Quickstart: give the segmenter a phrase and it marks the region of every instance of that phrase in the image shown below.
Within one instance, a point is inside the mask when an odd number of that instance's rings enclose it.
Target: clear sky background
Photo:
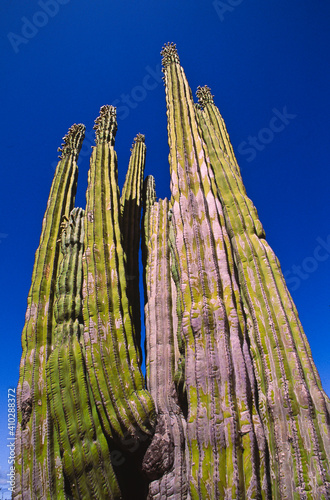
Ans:
[[[268,240],[279,259],[306,333],[326,392],[330,393],[329,347],[330,306],[329,145],[329,104],[330,3],[317,0],[226,0],[214,2],[206,0],[144,0],[138,1],[44,0],[2,0],[0,10],[2,75],[0,80],[1,112],[0,255],[1,275],[0,425],[0,487],[5,491],[8,453],[7,442],[7,389],[17,385],[21,352],[21,336],[35,252],[39,242],[41,226],[62,138],[73,123],[85,123],[87,132],[79,162],[79,180],[76,206],[84,206],[94,121],[102,104],[116,104],[118,111],[118,129],[116,143],[119,165],[119,183],[124,181],[133,138],[138,132],[145,133],[147,149],[146,173],[155,175],[158,197],[169,196],[169,177],[165,98],[160,69],[160,50],[165,42],[175,42],[193,93],[198,85],[209,85],[226,123],[237,157],[248,194],[256,206]]]

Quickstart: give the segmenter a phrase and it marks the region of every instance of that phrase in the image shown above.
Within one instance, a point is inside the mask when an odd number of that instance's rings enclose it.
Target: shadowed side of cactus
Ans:
[[[253,396],[248,364],[252,362],[244,351],[245,320],[239,296],[230,242],[224,224],[222,208],[218,198],[213,174],[203,148],[203,142],[200,136],[191,93],[174,45],[169,43],[162,51],[164,67],[170,153],[173,235],[171,244],[175,249],[176,266],[179,284],[178,293],[182,307],[181,331],[185,346],[184,384],[186,389],[188,406],[187,425],[187,457],[189,453],[189,485],[191,498],[221,498],[229,495],[236,498],[248,491],[250,496],[269,495],[268,477],[269,471],[265,462],[260,466],[260,455],[265,452],[266,443],[263,433],[263,428]]]
[[[108,436],[114,436],[118,443],[125,447],[125,440],[129,437],[138,442],[151,436],[153,432],[155,413],[152,399],[146,390],[143,377],[138,362],[139,358],[133,335],[133,323],[128,301],[124,254],[120,226],[120,210],[119,189],[117,183],[117,159],[114,147],[114,142],[117,126],[115,110],[112,106],[103,106],[96,122],[96,144],[91,157],[87,195],[86,215],[85,248],[83,260],[84,276],[83,296],[84,336],[87,369],[96,405],[100,414],[103,427]]]
[[[49,412],[46,390],[46,363],[52,346],[54,289],[58,267],[59,249],[57,242],[63,217],[67,218],[74,204],[77,176],[77,159],[82,143],[85,127],[81,124],[72,126],[65,138],[61,149],[61,157],[56,169],[43,222],[40,243],[36,253],[31,286],[28,297],[28,304],[22,338],[23,351],[21,361],[19,382],[17,391],[18,399],[18,421],[16,437],[16,480],[13,498],[36,498],[40,499],[53,498],[64,498],[62,466],[58,460],[59,450]]]
[[[272,493],[274,498],[294,497],[305,498],[329,498],[329,456],[330,452],[329,401],[322,388],[318,374],[313,362],[309,346],[275,254],[264,239],[264,233],[256,211],[246,194],[240,175],[236,175],[236,168],[225,155],[215,119],[219,114],[208,88],[198,92],[201,109],[197,110],[200,126],[217,184],[219,197],[224,208],[225,224],[230,235],[249,327],[249,336],[258,386],[259,407],[265,427],[270,453],[272,477]]]
[[[140,343],[141,343],[141,323],[140,304],[139,281],[139,255],[140,233],[140,225],[142,198],[143,179],[146,153],[145,138],[143,134],[139,134],[135,137],[131,150],[131,155],[125,182],[123,188],[120,202],[121,208],[121,216],[120,220],[121,228],[123,249],[126,256],[127,297],[131,311],[134,329],[134,336],[137,348],[140,356],[139,363],[141,363],[142,355]]]
[[[110,450],[102,429],[86,374],[82,347],[79,342],[83,333],[82,310],[82,283],[83,279],[82,264],[84,233],[84,211],[76,207],[71,213],[61,237],[61,248],[63,256],[60,267],[56,288],[55,314],[56,326],[54,333],[54,348],[47,362],[47,387],[52,419],[56,428],[65,480],[66,493],[70,498],[77,499],[85,498],[98,500],[115,499],[121,498],[119,488],[111,464]]]
[[[147,259],[145,271],[146,295],[145,313],[146,335],[146,353],[147,387],[154,399],[157,413],[157,424],[154,437],[144,457],[143,468],[151,481],[149,488],[149,498],[156,499],[170,498],[174,500],[186,499],[188,494],[188,486],[186,472],[185,443],[185,429],[186,423],[179,405],[174,382],[175,360],[175,352],[176,344],[173,332],[173,318],[172,289],[168,237],[169,219],[169,204],[167,199],[155,202],[155,195],[153,178],[149,177],[146,186],[146,208],[144,214],[144,223],[147,227],[145,233],[147,237],[143,243],[147,252]]]

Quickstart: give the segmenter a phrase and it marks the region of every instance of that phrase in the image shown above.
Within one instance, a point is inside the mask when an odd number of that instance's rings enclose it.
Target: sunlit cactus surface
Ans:
[[[268,244],[256,210],[246,191],[224,121],[207,86],[198,87],[195,103],[174,43],[167,43],[162,51],[168,126],[171,199],[157,199],[154,177],[143,178],[146,159],[145,135],[138,133],[134,139],[125,182],[120,194],[115,146],[117,127],[116,108],[103,105],[95,122],[95,144],[91,155],[85,209],[75,208],[77,160],[84,136],[84,125],[72,125],[64,139],[42,226],[40,241],[35,258],[22,341],[22,354],[18,387],[18,420],[16,438],[15,500],[64,499],[135,499],[330,499],[330,402],[322,388],[311,352],[276,256]],[[144,312],[140,310],[139,267],[143,270]],[[143,358],[147,367],[145,377],[142,370]],[[138,257],[141,241],[142,265]],[[145,341],[141,344],[141,331],[145,333]]]

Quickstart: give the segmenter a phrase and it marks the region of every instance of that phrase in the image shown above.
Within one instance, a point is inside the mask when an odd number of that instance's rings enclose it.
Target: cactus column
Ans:
[[[264,232],[253,205],[246,195],[240,174],[236,172],[237,165],[224,154],[219,129],[220,114],[215,106],[209,89],[205,86],[197,91],[201,108],[197,110],[202,136],[206,143],[205,150],[210,159],[225,217],[225,224],[230,235],[239,277],[240,287],[249,326],[249,336],[258,386],[260,411],[264,422],[269,445],[272,476],[272,490],[274,498],[330,498],[329,479],[330,430],[329,425],[329,401],[322,389],[318,374],[313,362],[309,346],[298,317],[297,312],[287,288],[278,260],[264,238]]]
[[[144,214],[145,236],[143,249],[146,254],[145,280],[146,288],[145,322],[146,326],[146,351],[147,387],[154,400],[158,416],[155,434],[144,458],[143,467],[151,482],[149,486],[149,498],[157,500],[168,498],[175,500],[187,499],[188,491],[186,468],[185,443],[185,433],[186,423],[179,405],[174,381],[175,361],[177,348],[174,334],[172,294],[172,286],[168,240],[169,224],[168,216],[169,212],[169,204],[168,199],[155,201],[154,181],[153,177],[149,176],[146,183],[145,210]]]
[[[47,387],[52,419],[56,427],[65,478],[66,494],[75,499],[85,498],[99,500],[108,500],[120,497],[120,491],[111,464],[110,450],[102,429],[85,370],[83,350],[80,341],[83,332],[82,313],[82,259],[84,235],[84,211],[78,207],[71,212],[69,220],[61,236],[61,247],[63,255],[56,286],[54,348],[47,362]]]
[[[224,122],[207,87],[198,87],[199,104],[195,104],[174,44],[167,44],[162,50],[170,148],[171,200],[156,200],[154,179],[150,175],[145,182],[142,259],[144,268],[147,386],[141,373],[138,262],[142,181],[145,161],[144,135],[136,135],[121,199],[117,181],[117,159],[114,147],[117,125],[114,107],[103,105],[95,124],[96,144],[91,155],[86,210],[73,208],[77,175],[77,159],[84,133],[84,125],[74,125],[65,137],[48,202],[35,261],[22,340],[23,350],[18,388],[18,421],[16,439],[16,473],[14,500],[93,499],[134,500],[297,499],[330,499],[330,402],[322,388],[307,341],[275,255],[268,244],[255,207],[247,195]]]
[[[16,483],[13,498],[64,498],[62,466],[56,461],[58,446],[49,413],[46,389],[46,365],[53,342],[53,303],[59,255],[59,246],[57,242],[63,217],[68,217],[74,203],[77,177],[77,165],[76,161],[83,140],[85,127],[81,125],[73,125],[64,139],[60,160],[57,166],[43,221],[40,243],[36,253],[25,323],[22,335],[22,343],[23,351],[21,361],[19,382],[17,391],[18,399],[18,421],[16,439]]]
[[[130,305],[134,329],[134,336],[136,344],[140,357],[139,363],[142,357],[141,348],[141,338],[140,334],[141,328],[140,305],[139,282],[139,256],[140,234],[140,226],[142,195],[143,178],[145,163],[146,152],[145,139],[144,135],[139,134],[135,137],[131,150],[131,155],[125,182],[123,188],[120,202],[121,206],[121,214],[120,221],[122,237],[123,250],[126,255],[126,265],[127,297]]]
[[[86,356],[86,364],[95,401],[106,434],[124,444],[125,439],[129,436],[138,441],[144,436],[149,437],[152,433],[154,422],[154,403],[145,389],[144,381],[138,362],[139,358],[133,335],[133,323],[128,301],[124,256],[120,226],[120,208],[119,191],[117,183],[117,160],[114,148],[114,142],[117,126],[115,108],[108,106],[103,106],[95,125],[96,133],[96,142],[91,159],[87,194],[84,266],[84,340]]]
[[[203,498],[244,497],[246,491],[250,497],[269,494],[267,463],[260,459],[266,448],[262,424],[259,417],[251,388],[248,367],[251,362],[248,353],[244,352],[245,323],[239,296],[229,239],[223,221],[222,208],[217,198],[214,177],[203,149],[203,142],[200,136],[192,96],[174,45],[169,43],[162,51],[164,67],[170,153],[172,222],[174,233],[174,248],[180,288],[178,292],[182,306],[181,331],[185,346],[185,382],[188,406],[187,427],[187,442],[189,457],[188,479],[191,498]]]

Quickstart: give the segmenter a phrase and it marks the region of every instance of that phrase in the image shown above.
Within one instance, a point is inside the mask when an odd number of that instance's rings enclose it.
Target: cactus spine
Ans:
[[[255,207],[246,192],[226,127],[208,86],[197,88],[198,101],[195,105],[174,44],[167,44],[162,50],[170,148],[171,200],[157,200],[153,176],[145,179],[142,230],[142,258],[145,288],[146,384],[141,371],[139,287],[139,244],[143,178],[146,150],[143,134],[136,135],[121,198],[117,182],[117,158],[114,146],[117,127],[115,107],[103,106],[95,123],[96,143],[91,156],[85,210],[73,208],[77,174],[77,159],[84,133],[83,125],[74,125],[66,136],[50,194],[34,266],[22,342],[23,350],[18,388],[18,412],[15,499],[174,499],[330,499],[330,402],[324,392],[306,338],[274,252],[268,245]]]

